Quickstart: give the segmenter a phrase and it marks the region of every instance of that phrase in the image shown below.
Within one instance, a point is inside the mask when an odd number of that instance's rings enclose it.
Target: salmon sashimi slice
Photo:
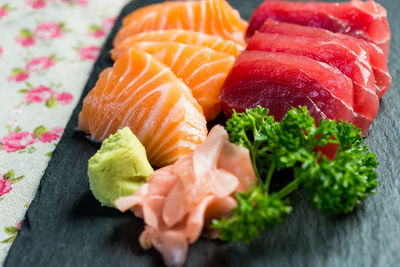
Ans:
[[[150,55],[140,51],[130,49],[125,55],[115,62],[113,68],[107,68],[101,73],[96,85],[89,93],[83,101],[83,108],[79,115],[79,128],[83,131],[92,135],[96,140],[101,141],[125,126],[129,127],[145,147],[150,162],[153,166],[160,167],[174,162],[181,157],[190,153],[204,140],[207,134],[206,122],[201,108],[192,95],[189,88],[174,75],[169,68],[159,62]]]
[[[146,183],[136,191],[134,195],[120,198],[115,201],[116,207],[123,212],[129,209],[133,210],[136,216],[144,218],[146,225],[139,238],[141,246],[146,249],[153,247],[161,253],[167,266],[182,266],[185,260],[189,244],[194,243],[214,219],[218,219],[224,216],[228,216],[231,210],[236,207],[236,201],[233,195],[236,192],[243,192],[256,183],[255,173],[252,166],[249,152],[246,148],[230,143],[228,134],[222,126],[218,125],[211,129],[210,134],[203,143],[199,145],[193,153],[180,159],[172,165],[156,170],[149,178]],[[217,232],[213,234],[204,233],[208,236],[218,237]]]
[[[205,47],[185,44],[174,42],[140,42],[131,46],[136,49],[150,54],[166,65],[171,68],[172,72],[186,84],[191,90],[194,97],[198,102],[202,108],[207,121],[212,120],[217,117],[221,110],[219,98],[220,91],[227,76],[235,61],[234,57]]]
[[[258,105],[268,108],[275,119],[281,120],[289,109],[293,107],[306,106],[312,115],[318,122],[319,118],[349,121],[366,131],[371,121],[363,118],[356,124],[353,106],[353,86],[352,81],[337,69],[325,63],[303,56],[277,52],[251,51],[245,50],[237,59],[221,90],[220,98],[224,114],[230,118],[233,108],[238,112],[243,112],[247,108],[253,108]]]
[[[251,37],[263,24],[268,18],[283,22],[287,22],[320,28],[335,32],[346,34],[372,42],[379,46],[384,51],[386,58],[389,54],[390,44],[390,37],[391,35],[387,18],[387,12],[382,6],[372,0],[366,1],[355,0],[342,3],[312,2],[300,2],[286,1],[266,0],[253,12],[247,32],[247,38]]]
[[[247,50],[259,50],[269,52],[280,52],[305,56],[313,59],[317,61],[323,62],[335,67],[348,77],[353,80],[353,107],[355,112],[362,116],[372,120],[376,117],[379,107],[379,99],[376,93],[374,76],[370,65],[367,51],[364,51],[364,54],[357,54],[349,48],[344,46],[339,42],[334,40],[328,41],[316,38],[309,38],[301,36],[293,36],[271,33],[264,33],[258,32],[250,39]]]
[[[305,26],[289,23],[279,22],[268,19],[259,30],[259,32],[268,33],[274,33],[293,36],[300,36],[324,40],[329,42],[331,41],[340,42],[342,45],[351,49],[358,55],[369,53],[370,64],[372,68],[374,75],[377,95],[380,99],[384,95],[390,86],[392,81],[391,75],[389,73],[387,65],[387,60],[382,50],[374,44],[345,34],[335,33],[323,29]],[[364,60],[365,57],[360,57],[360,60]]]
[[[117,34],[114,40],[114,46],[116,46],[125,39],[131,36],[142,32],[156,30],[179,29],[189,30],[208,34],[218,36],[224,39],[231,40],[243,45],[246,43],[244,37],[248,24],[246,21],[241,19],[238,11],[234,9],[224,0],[204,0],[202,1],[171,1],[150,5],[135,11],[124,18],[123,25]]]
[[[212,49],[216,51],[226,53],[236,58],[244,49],[244,46],[232,41],[223,39],[217,36],[214,36],[198,32],[187,30],[173,29],[171,30],[167,30],[153,31],[145,32],[133,35],[119,43],[116,46],[111,52],[111,56],[113,60],[116,60],[124,54],[134,44],[138,42],[147,41],[162,41],[166,42],[170,41],[207,47]]]

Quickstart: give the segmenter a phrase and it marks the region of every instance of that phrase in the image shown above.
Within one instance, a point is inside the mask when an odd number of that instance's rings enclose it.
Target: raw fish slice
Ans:
[[[116,46],[125,39],[133,35],[143,32],[156,30],[179,29],[189,30],[208,34],[218,36],[224,39],[231,40],[243,45],[245,44],[244,35],[248,25],[247,22],[241,19],[239,12],[234,9],[224,0],[205,0],[201,1],[175,1],[165,2],[158,4],[150,5],[135,11],[128,15],[123,21],[123,26],[117,34],[114,40],[114,46]]]
[[[221,109],[219,98],[219,94],[225,80],[235,60],[233,56],[204,47],[173,42],[137,42],[132,47],[136,49],[150,54],[166,65],[171,68],[172,72],[186,84],[191,90],[194,97],[198,102],[202,108],[207,121],[213,120],[220,113]]]
[[[219,37],[193,31],[185,30],[162,30],[158,31],[152,31],[140,33],[132,36],[117,44],[117,46],[111,51],[112,59],[116,60],[124,54],[134,44],[138,42],[147,41],[145,42],[152,41],[177,42],[185,44],[189,44],[207,47],[212,49],[216,51],[226,53],[236,58],[244,49],[244,47],[232,41],[223,39]]]
[[[280,52],[304,56],[311,58],[318,61],[323,62],[335,67],[348,77],[353,80],[353,90],[354,94],[353,101],[353,106],[354,110],[361,117],[365,117],[372,120],[376,117],[379,107],[379,100],[375,90],[375,80],[369,62],[369,58],[366,52],[364,54],[365,59],[363,61],[362,55],[359,55],[347,47],[344,47],[341,43],[334,40],[326,41],[316,38],[311,38],[278,34],[264,33],[258,32],[250,39],[247,50],[257,50],[269,52]]]
[[[226,80],[220,96],[223,110],[226,116],[230,117],[233,109],[241,113],[247,108],[252,108],[258,105],[269,108],[270,114],[280,121],[291,107],[307,106],[310,113],[317,121],[321,118],[328,119],[342,120],[350,122],[354,122],[352,81],[335,68],[307,57],[275,52],[253,51],[244,51],[238,58]]]
[[[146,148],[147,155],[151,164],[160,167],[174,162],[179,158],[192,152],[207,136],[206,122],[201,108],[191,94],[190,89],[173,74],[169,68],[160,63],[149,54],[132,49],[113,64],[113,68],[107,68],[100,76],[96,85],[84,100],[82,110],[79,116],[79,128],[85,132],[90,133],[96,140],[101,141],[125,126],[129,126]]]
[[[250,38],[263,24],[268,18],[283,22],[288,22],[308,26],[322,28],[334,32],[343,33],[372,42],[379,46],[384,52],[387,57],[389,53],[390,39],[390,31],[387,19],[386,10],[380,5],[371,0],[364,2],[357,0],[341,3],[311,2],[272,1],[271,1],[267,0],[260,5],[253,13],[251,17],[249,27],[246,34]]]
[[[327,41],[334,41],[339,42],[344,46],[353,50],[356,54],[361,56],[359,60],[365,60],[366,55],[364,54],[368,51],[371,66],[374,74],[377,94],[380,99],[390,87],[392,79],[388,71],[386,58],[381,49],[374,44],[345,34],[335,33],[323,29],[305,26],[289,23],[279,22],[268,19],[259,30],[260,32],[267,33],[274,33],[293,36],[300,36],[312,38],[316,38]]]
[[[167,266],[181,266],[185,261],[188,245],[195,242],[200,236],[204,228],[208,226],[213,219],[217,219],[223,216],[228,216],[230,211],[236,206],[236,201],[233,197],[234,193],[246,190],[256,183],[255,173],[252,167],[249,151],[229,142],[229,135],[222,126],[218,125],[211,130],[209,135],[203,143],[199,145],[193,153],[180,159],[173,164],[157,170],[150,176],[146,184],[141,187],[133,196],[119,198],[115,202],[117,208],[124,212],[129,205],[137,215],[144,218],[146,225],[139,239],[142,247],[147,250],[153,247],[161,253]],[[222,186],[225,190],[224,196],[217,196],[215,192],[220,192],[215,188],[221,188],[221,180],[226,182]],[[238,159],[242,161],[237,165]]]

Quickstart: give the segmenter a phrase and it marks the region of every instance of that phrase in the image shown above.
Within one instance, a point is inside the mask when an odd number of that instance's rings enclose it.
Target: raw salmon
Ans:
[[[252,167],[249,150],[229,142],[228,134],[222,126],[218,125],[211,130],[209,135],[204,142],[191,154],[180,159],[172,165],[156,170],[144,185],[131,196],[119,198],[115,201],[116,207],[122,211],[132,209],[136,216],[144,218],[146,225],[139,239],[141,246],[145,249],[155,248],[161,253],[167,266],[182,266],[185,260],[189,243],[194,243],[212,220],[229,215],[230,210],[236,206],[236,201],[233,197],[234,192],[243,192],[256,183],[255,173]]]
[[[381,5],[371,0],[365,1],[355,0],[342,3],[312,2],[296,2],[288,1],[266,0],[253,12],[247,32],[247,37],[251,37],[263,24],[265,20],[269,18],[274,20],[321,28],[334,32],[343,33],[372,42],[379,46],[384,52],[388,57],[390,46],[390,37],[391,35],[387,18],[387,12]]]
[[[173,42],[140,42],[135,44],[131,47],[141,51],[147,52],[166,65],[171,68],[172,72],[186,84],[191,90],[194,97],[198,102],[202,108],[207,121],[213,120],[220,113],[221,109],[219,98],[219,94],[225,80],[235,60],[233,56],[204,47]]]
[[[235,57],[235,58],[244,50],[244,46],[232,41],[223,39],[217,36],[214,36],[198,32],[186,30],[173,29],[171,30],[167,30],[153,31],[145,32],[131,36],[123,41],[117,44],[115,48],[111,52],[112,59],[116,60],[124,54],[131,46],[137,42],[146,41],[167,41],[176,42],[201,46],[207,47],[212,49],[216,51],[226,53]]]
[[[84,99],[82,111],[79,115],[79,128],[85,132],[91,134],[96,140],[101,141],[121,128],[128,125],[145,147],[150,162],[153,166],[160,167],[174,162],[179,158],[192,152],[205,138],[207,134],[206,122],[201,108],[191,94],[190,89],[173,74],[169,68],[159,62],[150,55],[140,51],[130,49],[125,55],[115,62],[113,68],[107,68],[101,73],[96,85]]]
[[[243,45],[245,44],[244,36],[248,25],[246,21],[242,20],[238,11],[234,9],[224,0],[205,0],[201,1],[171,1],[150,5],[137,10],[133,12],[124,18],[122,27],[117,34],[114,40],[114,46],[125,39],[135,34],[147,31],[173,29],[179,29],[190,30],[218,36],[224,39],[231,40]]]

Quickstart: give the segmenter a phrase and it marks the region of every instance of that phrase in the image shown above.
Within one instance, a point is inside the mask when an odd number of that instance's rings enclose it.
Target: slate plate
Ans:
[[[400,127],[400,94],[399,90],[400,64],[398,58],[400,54],[400,6],[397,0],[381,0],[380,3],[387,8],[392,31],[392,48],[390,58],[390,70],[393,77],[393,85],[381,102],[380,110],[365,141],[372,151],[376,152],[380,164],[378,169],[379,177],[378,194],[368,198],[354,213],[343,217],[329,218],[322,215],[309,205],[300,192],[293,196],[294,210],[283,225],[274,231],[269,230],[250,244],[230,244],[202,239],[190,247],[186,266],[398,266],[400,261],[400,174],[399,170],[400,148],[398,138]],[[137,240],[144,223],[130,214],[122,214],[117,210],[101,207],[89,191],[87,174],[87,160],[97,151],[98,147],[89,142],[83,135],[75,131],[78,114],[81,109],[82,100],[74,111],[62,138],[55,151],[41,182],[35,198],[27,212],[25,221],[5,263],[6,267],[23,266],[162,266],[162,258],[156,251],[152,250],[146,252],[141,249]],[[112,40],[123,16],[134,9],[159,1],[139,0],[128,5],[123,11],[117,24],[107,41],[100,57],[94,67],[84,91],[84,96],[93,87],[101,70],[112,63],[108,55]],[[239,10],[244,18],[248,18],[254,8],[258,6],[261,0],[255,1],[234,0],[229,2]]]

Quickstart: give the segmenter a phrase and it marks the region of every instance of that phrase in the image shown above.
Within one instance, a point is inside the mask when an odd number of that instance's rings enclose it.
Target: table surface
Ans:
[[[376,153],[380,163],[378,170],[379,184],[376,195],[368,197],[352,214],[340,217],[326,217],[310,206],[301,192],[296,192],[292,198],[294,209],[283,225],[274,230],[268,230],[250,244],[230,243],[201,239],[190,247],[186,266],[371,266],[397,266],[400,261],[400,174],[399,170],[400,144],[397,137],[400,132],[400,111],[399,90],[400,64],[398,58],[400,54],[400,6],[396,0],[378,0],[387,10],[392,32],[391,51],[389,62],[389,68],[393,78],[393,84],[380,103],[380,111],[369,132],[365,142],[372,151]],[[55,151],[39,187],[37,194],[28,211],[25,220],[5,262],[6,267],[23,266],[162,266],[162,258],[155,250],[143,251],[138,242],[138,237],[143,228],[143,221],[129,213],[123,214],[114,209],[102,207],[92,195],[89,189],[87,174],[87,161],[99,147],[89,142],[82,133],[76,131],[78,113],[83,105],[81,99],[71,118],[60,142]],[[111,43],[122,17],[134,9],[158,1],[138,0],[128,5],[122,12],[118,22],[109,37],[84,89],[84,96],[93,87],[99,74],[104,67],[112,65],[108,52],[112,47]],[[230,1],[246,20],[253,9],[259,5],[261,1],[245,1],[236,0]]]

